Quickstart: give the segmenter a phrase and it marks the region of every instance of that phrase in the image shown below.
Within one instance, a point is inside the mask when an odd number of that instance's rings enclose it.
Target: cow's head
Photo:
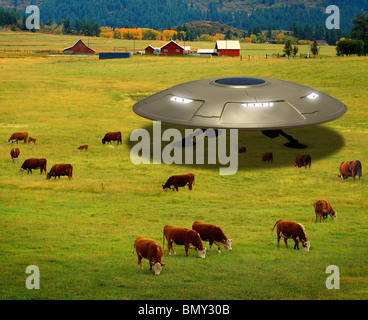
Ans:
[[[302,241],[302,246],[305,251],[309,251],[310,245],[310,241]]]
[[[48,174],[47,172],[46,179],[50,179],[51,177],[51,170]]]
[[[23,168],[19,168],[19,172],[23,173],[24,171],[24,169]]]
[[[337,218],[337,212],[330,212],[330,215],[333,220],[336,220]]]
[[[221,242],[214,241],[215,244],[219,246],[224,246],[224,248],[230,251],[232,251],[232,239],[224,239],[220,241]]]
[[[102,144],[105,144],[105,139],[103,137],[102,142]]]
[[[166,265],[159,262],[156,262],[154,265],[153,270],[154,268],[155,275],[159,275],[162,269],[162,267],[163,267]]]
[[[169,189],[166,185],[162,185],[163,190],[166,191]]]
[[[206,254],[206,248],[201,248],[203,249],[196,248],[198,254],[200,258],[204,259]]]

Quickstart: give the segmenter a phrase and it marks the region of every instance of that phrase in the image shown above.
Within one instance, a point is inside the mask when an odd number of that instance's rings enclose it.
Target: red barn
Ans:
[[[145,49],[145,54],[154,54],[155,49],[150,45],[146,48]]]
[[[215,42],[217,43],[216,44],[215,48],[217,51],[219,56],[224,56],[239,57],[240,55],[240,45],[239,41],[219,40]]]
[[[162,47],[161,48],[161,55],[183,55],[184,53],[184,47],[181,46],[174,41],[172,40],[166,44]]]
[[[80,54],[94,54],[95,52],[95,51],[88,47],[83,43],[81,39],[79,39],[73,46],[66,48],[62,51],[65,53]]]

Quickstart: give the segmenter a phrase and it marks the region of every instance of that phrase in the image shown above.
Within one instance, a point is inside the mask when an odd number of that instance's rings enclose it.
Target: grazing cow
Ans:
[[[172,176],[168,179],[164,185],[162,185],[164,191],[166,191],[170,189],[178,191],[178,187],[183,187],[187,185],[188,185],[190,191],[191,190],[194,183],[194,179],[195,177],[193,173],[187,173],[189,174],[181,175],[176,175]]]
[[[15,132],[17,133],[13,133],[10,138],[9,138],[7,143],[9,144],[14,142],[15,140],[18,145],[18,143],[19,140],[24,140],[24,144],[25,143],[27,142],[28,132]]]
[[[318,215],[319,217],[320,223],[321,221],[322,216],[324,220],[328,218],[327,217],[329,214],[333,220],[336,220],[337,216],[337,214],[332,208],[329,202],[328,202],[324,200],[317,200],[314,202],[314,206],[316,217],[315,222],[317,222]]]
[[[34,158],[32,158],[24,161],[24,162],[19,170],[22,173],[25,171],[23,170],[27,170],[27,174],[29,174],[29,171],[32,175],[32,169],[36,169],[40,168],[40,172],[42,175],[43,171],[46,173],[47,161],[46,159],[42,158],[38,159]]]
[[[310,245],[310,241],[308,241],[306,236],[304,227],[300,224],[292,221],[288,221],[278,220],[272,229],[272,233],[277,224],[277,242],[279,247],[279,243],[281,236],[282,238],[283,236],[286,247],[287,247],[287,240],[289,239],[293,239],[295,243],[294,248],[299,250],[299,242],[301,242],[304,250],[309,251]]]
[[[47,173],[47,175],[46,179],[51,179],[49,178],[53,177],[56,179],[58,176],[60,180],[60,176],[68,176],[69,180],[72,178],[73,170],[73,166],[70,164],[55,164],[51,169],[49,173]]]
[[[211,224],[204,223],[197,221],[195,221],[192,226],[192,229],[196,231],[200,236],[203,242],[204,241],[209,241],[209,251],[211,248],[213,243],[215,243],[218,247],[218,253],[221,253],[220,248],[220,246],[224,246],[224,248],[230,251],[232,251],[232,246],[231,248],[232,240],[233,239],[228,239],[224,233],[221,228]]]
[[[263,153],[262,155],[262,159],[265,163],[266,161],[269,162],[273,162],[273,154],[271,153]]]
[[[77,150],[81,151],[84,150],[87,152],[88,150],[88,145],[82,145],[78,147]]]
[[[346,179],[349,177],[352,177],[355,182],[355,176],[359,176],[359,180],[361,180],[362,176],[362,166],[360,161],[358,160],[353,160],[355,161],[350,161],[342,162],[339,169],[340,170],[340,174],[339,176],[341,180]]]
[[[162,258],[163,254],[163,250],[161,246],[155,241],[147,238],[137,237],[134,244],[135,249],[137,254],[138,260],[137,268],[143,269],[142,264],[142,258],[148,259],[150,266],[150,270],[152,270],[152,265],[154,268],[155,275],[159,275],[162,269],[165,264],[161,263]]]
[[[303,155],[301,156],[297,156],[295,162],[295,167],[300,168],[303,166],[306,168],[304,169],[306,169],[308,165],[310,169],[311,167],[311,156],[309,155]]]
[[[166,237],[169,254],[174,253],[172,254],[176,254],[173,248],[173,243],[180,245],[184,245],[185,247],[186,256],[188,256],[188,250],[189,246],[194,247],[201,258],[205,258],[206,250],[203,246],[202,242],[199,235],[196,231],[189,229],[181,227],[170,226],[166,225],[163,231],[163,247]]]
[[[121,134],[120,130],[119,132],[112,132],[106,133],[103,139],[102,138],[102,143],[105,144],[105,142],[111,143],[111,141],[117,141],[118,146],[120,141],[120,144],[122,144]]]
[[[16,163],[18,162],[18,158],[20,153],[20,149],[18,148],[12,148],[10,152],[10,153],[12,160]]]
[[[28,143],[32,142],[35,143],[37,139],[36,138],[28,137]]]

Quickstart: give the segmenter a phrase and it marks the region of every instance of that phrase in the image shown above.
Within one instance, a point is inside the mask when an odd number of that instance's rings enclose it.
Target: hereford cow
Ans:
[[[134,244],[135,249],[137,254],[138,260],[137,268],[143,269],[142,264],[142,258],[148,259],[150,266],[150,270],[152,270],[152,265],[154,269],[155,275],[159,275],[162,269],[165,264],[161,263],[161,260],[163,255],[163,251],[161,246],[155,241],[147,238],[137,237]]]
[[[77,150],[81,151],[84,150],[87,152],[88,150],[88,145],[82,145],[78,147]]]
[[[203,241],[209,241],[209,251],[211,248],[213,243],[218,246],[218,253],[221,253],[220,248],[220,246],[224,246],[224,248],[230,251],[232,251],[232,246],[231,248],[232,240],[233,239],[228,239],[224,233],[221,228],[211,224],[204,223],[197,221],[195,221],[192,226],[192,229],[196,231],[200,236]]]
[[[178,191],[178,187],[183,187],[187,185],[188,185],[190,191],[191,190],[194,183],[194,179],[195,177],[193,173],[187,173],[189,174],[181,175],[176,175],[172,176],[168,179],[164,185],[162,185],[164,191],[166,191],[170,189]]]
[[[119,132],[112,132],[106,133],[103,139],[102,138],[102,143],[105,144],[106,142],[111,143],[111,141],[117,141],[117,144],[122,144],[121,134],[120,130]]]
[[[342,162],[339,169],[340,170],[340,174],[339,176],[341,180],[346,179],[349,177],[352,177],[355,182],[355,176],[359,176],[359,180],[361,180],[362,176],[362,166],[360,161],[358,160],[353,160],[355,161],[350,161]]]
[[[265,161],[269,162],[273,162],[273,154],[271,153],[263,153],[262,156],[262,161],[267,162]]]
[[[310,241],[308,241],[306,236],[304,227],[300,224],[292,221],[288,221],[278,220],[272,229],[272,233],[277,224],[277,242],[279,247],[279,243],[281,236],[282,238],[283,236],[286,247],[287,247],[287,240],[289,239],[293,239],[295,243],[294,248],[299,250],[299,242],[301,242],[304,250],[309,251],[310,245]]]
[[[9,144],[14,142],[15,140],[18,145],[18,143],[19,140],[24,140],[24,144],[25,143],[27,142],[28,132],[15,132],[17,133],[13,133],[10,138],[9,138],[7,143]]]
[[[18,158],[20,153],[20,149],[18,148],[12,148],[10,152],[10,153],[12,160],[16,163],[18,162]]]
[[[295,162],[295,167],[300,168],[303,166],[306,168],[304,169],[306,169],[308,165],[310,169],[311,167],[311,156],[309,155],[303,155],[301,156],[297,156]]]
[[[324,200],[316,200],[314,204],[314,206],[316,217],[315,222],[317,222],[318,215],[319,217],[320,223],[321,221],[322,216],[324,220],[328,218],[327,217],[329,214],[334,221],[337,217],[337,214],[332,208],[329,202],[328,202]]]
[[[32,142],[35,143],[37,139],[35,138],[29,137],[28,139],[28,143]]]
[[[51,169],[49,173],[47,173],[47,177],[45,178],[49,179],[52,177],[53,177],[56,179],[58,176],[60,180],[60,176],[68,176],[69,180],[72,178],[73,170],[73,166],[70,164],[55,164]]]
[[[29,174],[29,171],[32,175],[32,169],[36,169],[40,168],[40,172],[42,175],[43,171],[46,173],[47,160],[43,158],[38,159],[32,158],[24,161],[24,162],[19,170],[22,174],[24,171],[25,170],[27,170],[27,174]]]
[[[173,248],[173,243],[180,245],[184,245],[185,247],[186,256],[188,256],[188,247],[194,247],[201,258],[205,258],[206,250],[203,246],[202,242],[199,235],[196,231],[189,229],[181,227],[170,226],[166,225],[163,231],[163,247],[166,237],[169,254],[174,253],[172,254],[176,254]]]

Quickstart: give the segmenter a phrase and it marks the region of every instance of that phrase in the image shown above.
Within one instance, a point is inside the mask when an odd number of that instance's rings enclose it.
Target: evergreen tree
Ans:
[[[368,54],[368,17],[365,12],[362,14],[358,14],[353,21],[354,25],[351,31],[351,34],[352,38],[360,40],[363,42],[363,47],[364,55]]]
[[[288,57],[289,58],[293,51],[292,46],[292,41],[293,40],[290,39],[286,40],[285,45],[283,51]]]

